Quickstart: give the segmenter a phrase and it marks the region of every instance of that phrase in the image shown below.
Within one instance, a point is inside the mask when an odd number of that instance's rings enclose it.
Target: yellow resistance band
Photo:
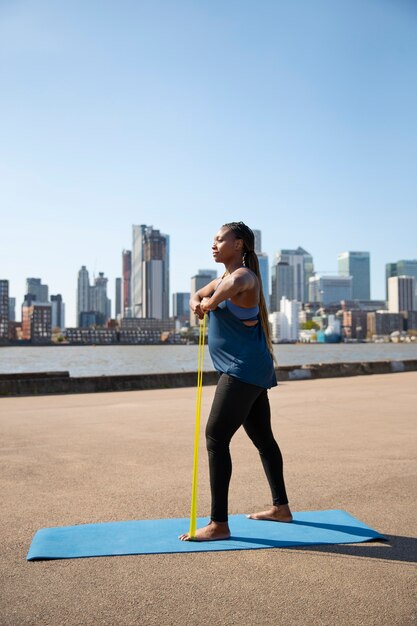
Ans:
[[[190,537],[194,538],[196,534],[197,508],[197,495],[198,473],[198,458],[199,444],[200,422],[201,410],[202,390],[204,355],[205,334],[206,326],[206,316],[205,314],[203,320],[200,320],[199,332],[198,355],[198,368],[196,402],[196,417],[194,441],[194,454],[191,503],[190,526],[189,533]]]

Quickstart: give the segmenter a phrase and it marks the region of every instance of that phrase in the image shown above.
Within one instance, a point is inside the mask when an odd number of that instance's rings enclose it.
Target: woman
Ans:
[[[270,411],[267,389],[277,385],[274,368],[267,312],[263,296],[258,261],[254,249],[254,233],[242,222],[232,222],[223,226],[215,237],[212,249],[215,261],[224,264],[226,271],[220,280],[216,279],[195,293],[190,300],[190,307],[201,320],[206,312],[210,315],[208,339],[210,354],[214,365],[221,375],[217,387],[206,429],[206,433],[212,502],[210,523],[197,531],[193,541],[208,541],[230,538],[228,522],[228,492],[232,469],[229,445],[232,437],[241,425],[257,448],[271,489],[273,504],[269,510],[249,515],[250,519],[292,522],[292,516],[288,504],[283,475],[282,455],[272,433],[270,422]],[[187,533],[180,536],[180,540],[192,540]]]

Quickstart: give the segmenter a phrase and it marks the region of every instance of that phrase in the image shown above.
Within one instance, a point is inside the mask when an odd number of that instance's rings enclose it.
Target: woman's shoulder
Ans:
[[[233,272],[233,276],[240,279],[245,282],[249,286],[254,286],[259,283],[257,275],[250,269],[246,267],[240,267]]]
[[[238,276],[242,276],[246,277],[257,278],[256,274],[250,268],[243,266],[242,266],[233,271],[231,275]]]

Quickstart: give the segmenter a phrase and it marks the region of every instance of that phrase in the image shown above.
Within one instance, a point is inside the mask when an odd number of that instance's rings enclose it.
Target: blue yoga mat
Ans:
[[[27,560],[55,559],[143,554],[197,552],[272,548],[326,544],[356,543],[385,538],[377,532],[342,510],[326,510],[295,513],[293,523],[288,524],[275,522],[250,520],[245,515],[233,515],[228,518],[232,535],[230,539],[211,542],[182,542],[177,537],[189,529],[189,520],[185,518],[96,523],[41,529],[35,534],[27,556]],[[210,518],[199,518],[198,527],[206,525]]]

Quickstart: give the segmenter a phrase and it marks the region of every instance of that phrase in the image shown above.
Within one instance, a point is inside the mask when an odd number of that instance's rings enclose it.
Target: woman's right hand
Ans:
[[[199,319],[203,319],[204,317],[204,313],[201,309],[200,303],[198,304],[197,304],[193,310],[196,316],[197,315]]]
[[[193,313],[201,319],[203,319],[204,315],[203,311],[201,309],[201,300],[199,296],[194,295],[194,297],[190,299],[190,308]]]

